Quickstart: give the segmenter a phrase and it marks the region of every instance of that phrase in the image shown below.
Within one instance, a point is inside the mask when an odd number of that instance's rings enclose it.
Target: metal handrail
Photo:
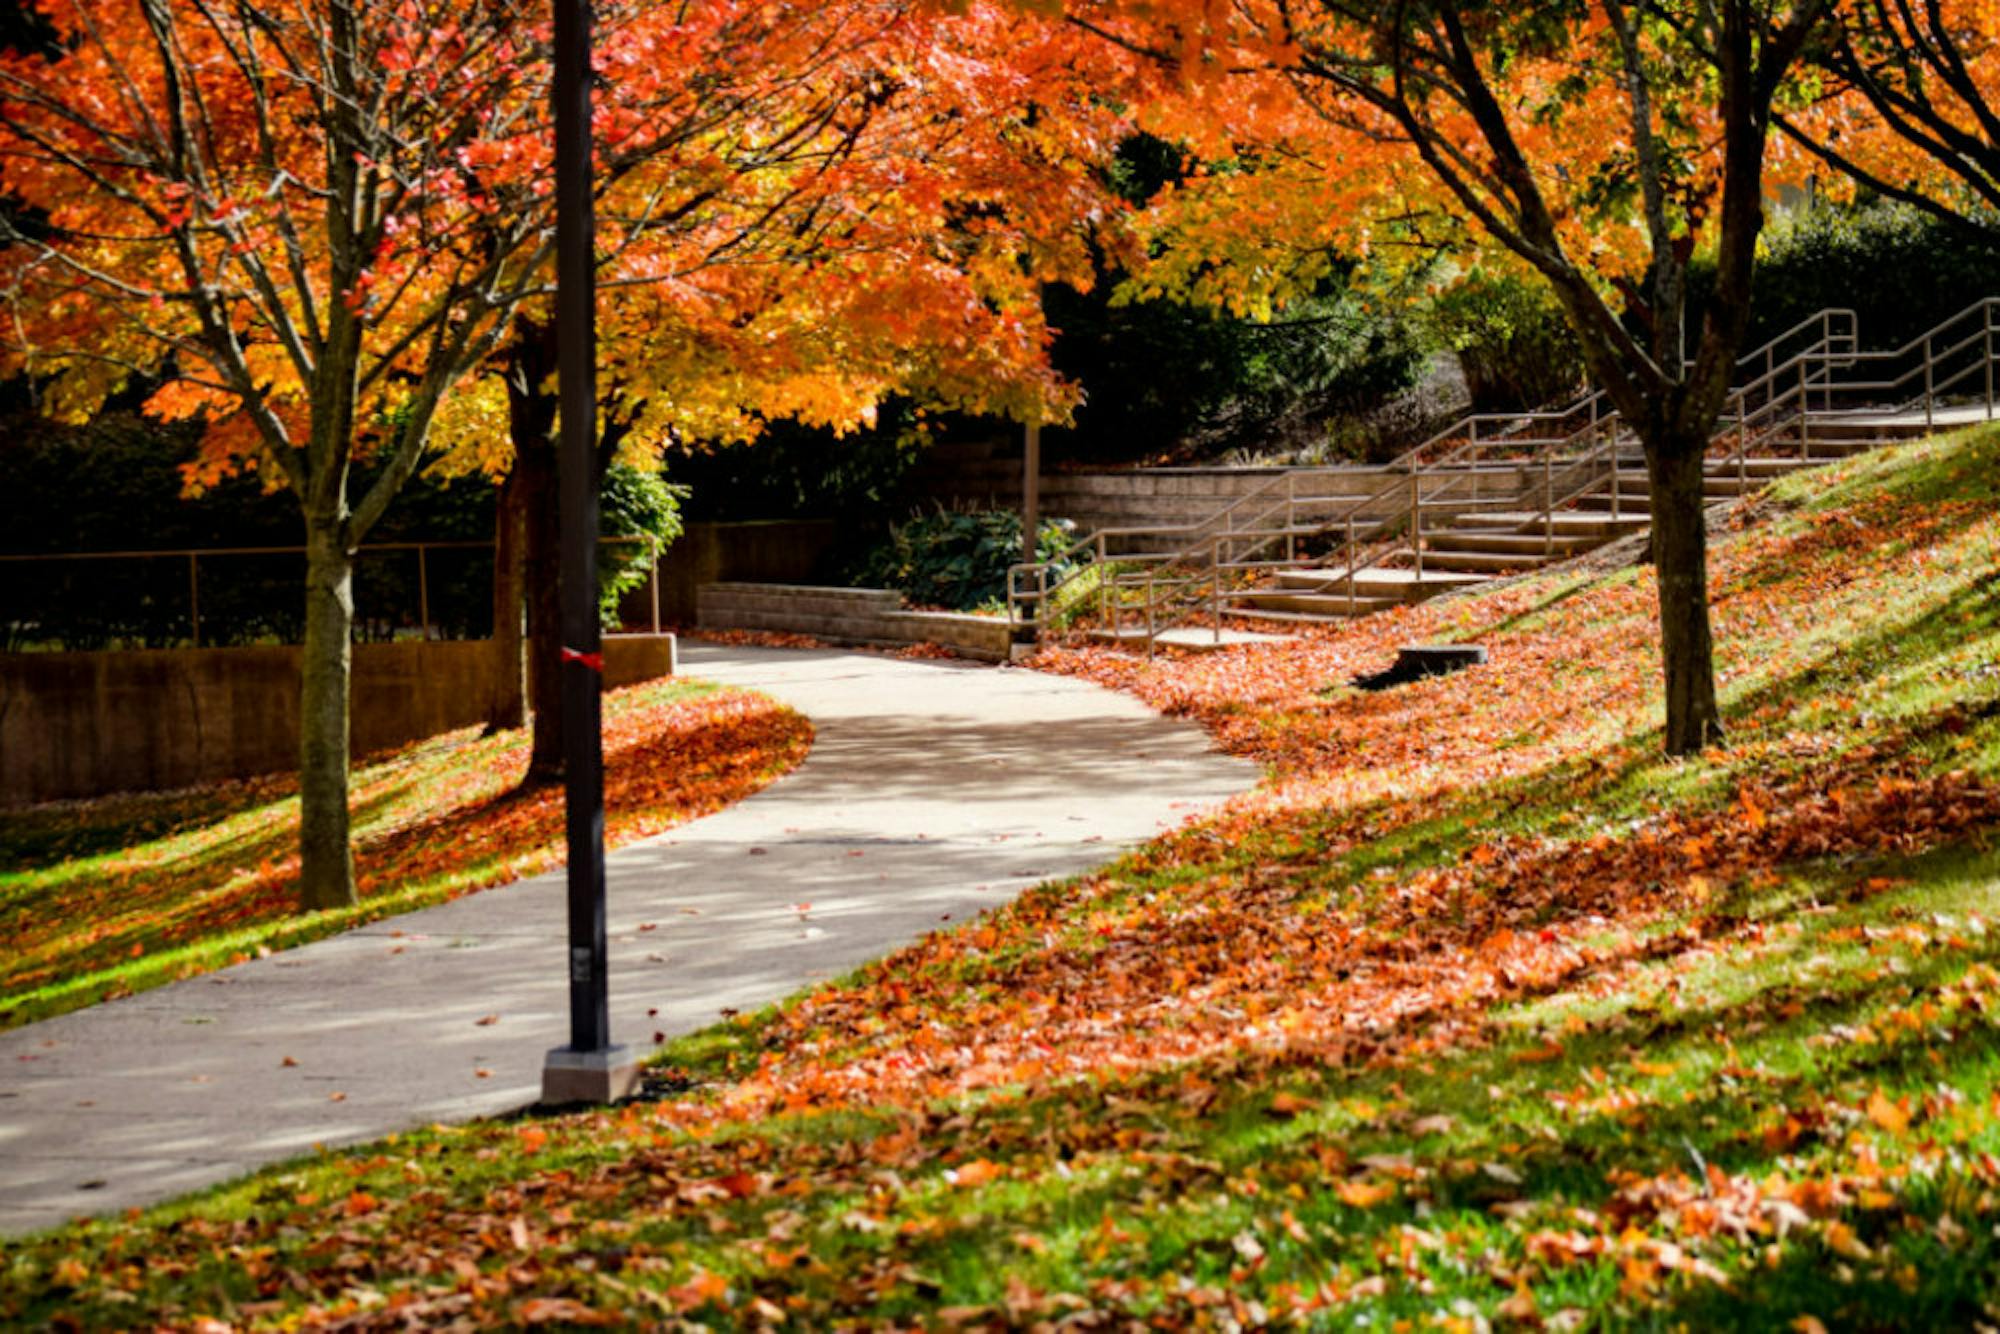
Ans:
[[[1111,542],[1145,538],[1182,539],[1179,557],[1192,558],[1217,550],[1209,535],[1219,527],[1230,536],[1256,536],[1268,529],[1267,521],[1282,508],[1288,517],[1282,533],[1290,543],[1298,533],[1298,483],[1300,476],[1355,475],[1359,470],[1351,468],[1289,469],[1199,521],[1174,525],[1130,526],[1097,530],[1067,547],[1050,560],[1010,567],[1007,592],[1010,614],[1017,624],[1038,624],[1050,599],[1079,577],[1088,564],[1109,561]],[[1593,389],[1559,408],[1516,414],[1470,414],[1404,452],[1375,472],[1395,474],[1476,466],[1476,455],[1495,448],[1526,449],[1530,458],[1593,435],[1615,416],[1603,391]],[[1818,331],[1814,347],[1824,349],[1843,340],[1850,352],[1858,347],[1858,316],[1851,308],[1828,308],[1802,320],[1736,360],[1738,370],[1763,362],[1764,373],[1740,389],[1743,397],[1756,387],[1773,385],[1780,370],[1797,362],[1797,355],[1779,364],[1777,349],[1803,332]],[[1522,428],[1535,422],[1568,421],[1588,411],[1588,423],[1565,436],[1544,437],[1522,436]],[[1442,458],[1424,465],[1422,455],[1461,434],[1466,438]],[[1269,501],[1252,522],[1238,524],[1238,512],[1258,501]],[[1348,513],[1381,500],[1382,490],[1349,502]],[[1481,440],[1480,425],[1489,422],[1512,427]],[[1051,585],[1050,570],[1073,566]],[[1033,604],[1033,616],[1020,615],[1023,603]],[[1032,578],[1032,588],[1022,588],[1023,575]],[[1286,492],[1282,502],[1274,495],[1281,484]]]
[[[1603,478],[1598,464],[1608,462],[1612,491],[1612,518],[1619,518],[1618,454],[1626,445],[1624,422],[1615,413],[1592,421],[1565,439],[1551,443],[1564,447],[1583,439],[1583,451],[1562,461],[1567,475],[1582,474],[1583,480],[1558,492],[1554,487],[1555,450],[1543,449],[1535,455],[1543,467],[1542,506],[1535,514],[1545,538],[1544,556],[1553,554],[1555,513],[1591,493]],[[1732,391],[1732,400],[1745,404],[1757,392],[1781,383],[1788,385],[1785,393],[1767,397],[1766,408],[1792,393],[1786,373],[1797,367],[1842,363],[1851,358],[1857,338],[1852,311],[1830,309],[1784,333],[1738,364],[1760,357],[1766,364],[1765,373]],[[1348,526],[1349,561],[1344,571],[1351,595],[1355,578],[1400,553],[1394,548],[1376,551],[1367,561],[1358,561],[1352,522]],[[1773,361],[1776,345],[1800,330],[1818,324],[1826,330],[1819,343],[1779,363]],[[1422,571],[1421,515],[1425,504],[1436,504],[1436,494],[1426,501],[1419,492],[1413,495],[1409,515],[1412,538],[1410,548],[1419,576]],[[1831,331],[1836,317],[1848,316],[1849,329],[1843,334]],[[1846,341],[1846,351],[1827,352],[1829,344]],[[1446,491],[1465,479],[1462,474],[1446,481]],[[1809,372],[1803,384],[1809,388],[1812,382]],[[1590,443],[1603,430],[1610,434]]]
[[[1610,475],[1613,517],[1618,518],[1620,453],[1631,443],[1627,428],[1598,389],[1557,409],[1517,414],[1473,414],[1391,460],[1385,486],[1345,500],[1332,515],[1308,524],[1298,523],[1298,478],[1333,470],[1288,470],[1198,523],[1102,531],[1071,547],[1068,557],[1093,547],[1098,561],[1111,558],[1106,537],[1193,536],[1179,550],[1115,556],[1127,566],[1143,566],[1142,574],[1100,579],[1100,615],[1115,633],[1123,628],[1110,608],[1110,592],[1143,585],[1147,640],[1160,629],[1160,594],[1209,580],[1208,603],[1220,630],[1223,575],[1296,565],[1297,538],[1343,533],[1351,601],[1355,576],[1396,557],[1403,549],[1381,541],[1407,521],[1410,555],[1421,575],[1425,508],[1464,510],[1495,502],[1451,497],[1485,462],[1541,462],[1542,470],[1538,511],[1548,555],[1554,547],[1554,514],[1597,488]],[[1801,417],[1837,366],[1849,366],[1858,352],[1858,316],[1849,308],[1830,308],[1808,317],[1736,360],[1739,369],[1760,367],[1760,374],[1733,388],[1723,414],[1737,419],[1724,429],[1744,451],[1751,419]],[[1033,600],[1036,614],[1019,620],[1036,623],[1047,600],[1080,572],[1048,585],[1048,566],[1016,566],[1008,575],[1008,603],[1017,615],[1023,600]],[[1567,422],[1588,411],[1588,420],[1567,434],[1531,436],[1523,431],[1540,422]],[[1408,485],[1409,508],[1370,520],[1365,513]],[[1808,331],[1817,335],[1808,348],[1779,358],[1785,343]],[[1461,432],[1465,438],[1428,465],[1420,456]],[[1283,562],[1253,558],[1280,540],[1287,546]],[[1244,523],[1238,513],[1260,499],[1267,503]],[[1162,571],[1178,564],[1193,572],[1162,580]],[[1034,575],[1035,590],[1020,593],[1021,574]],[[1490,421],[1505,427],[1482,438],[1482,427]],[[1424,495],[1424,482],[1440,478],[1443,486]],[[1308,495],[1308,510],[1332,498]],[[1565,486],[1554,484],[1559,459]],[[1362,541],[1375,547],[1360,561]]]

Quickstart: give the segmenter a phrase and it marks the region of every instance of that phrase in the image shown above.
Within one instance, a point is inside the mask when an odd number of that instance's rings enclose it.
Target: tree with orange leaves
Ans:
[[[808,12],[751,10],[678,62],[693,68],[780,70],[758,87],[732,90],[739,114],[717,123],[703,113],[714,91],[690,84],[684,98],[649,110],[654,150],[604,189],[600,228],[609,238],[599,325],[605,378],[599,457],[655,466],[669,447],[713,447],[754,438],[770,420],[789,419],[844,432],[867,423],[890,393],[942,408],[1040,418],[1060,417],[1071,394],[1048,370],[1040,285],[1091,280],[1087,241],[1117,210],[1100,173],[1127,122],[1102,94],[1124,80],[1124,61],[1073,29],[985,3],[946,15],[903,0],[849,0]],[[549,325],[530,304],[488,374],[468,384],[444,411],[445,467],[502,474],[495,645],[506,680],[522,679],[521,606],[526,594],[532,673],[495,722],[535,727],[528,783],[561,776],[553,592],[519,573],[554,561],[554,346]],[[620,80],[625,43],[606,50],[608,81]],[[667,140],[661,128],[678,115],[699,131]]]
[[[477,404],[461,387],[507,347],[518,311],[546,295],[550,246],[545,22],[539,8],[504,0],[359,6],[348,0],[142,0],[134,10],[105,0],[43,0],[58,39],[51,51],[0,58],[0,143],[8,189],[41,219],[32,236],[10,231],[0,262],[11,313],[3,370],[31,375],[54,412],[83,417],[137,376],[163,380],[147,406],[160,416],[205,418],[209,434],[193,486],[235,467],[264,470],[298,498],[307,550],[301,761],[301,895],[306,909],[340,906],[356,897],[348,837],[348,690],[354,550],[431,447],[434,428],[478,426]],[[632,5],[601,13],[598,169],[609,328],[636,331],[613,356],[622,413],[636,427],[820,411],[828,384],[877,394],[889,378],[971,382],[987,368],[1038,356],[1040,336],[1024,309],[1019,258],[981,215],[1005,183],[998,158],[952,180],[919,172],[926,146],[860,153],[898,87],[950,86],[954,96],[911,114],[934,136],[1004,137],[1079,161],[1089,136],[1033,116],[1034,74],[996,41],[1035,48],[997,15],[980,55],[993,72],[969,76],[963,51],[884,39],[910,31],[914,12],[867,4],[803,7],[717,4],[686,9]],[[901,299],[879,281],[885,263],[920,276],[919,251],[958,276],[959,322],[932,369],[907,354],[892,369],[856,372],[826,316],[878,306],[887,331]],[[765,372],[718,395],[701,378],[788,317],[843,370],[807,393],[805,375]],[[745,294],[756,284],[783,298],[821,234],[851,238],[844,262],[876,275],[802,312]],[[933,308],[900,329],[912,339],[951,323]],[[874,238],[885,229],[929,246],[889,251]],[[1070,219],[1068,199],[1037,203]],[[682,355],[707,337],[710,356]]]
[[[1667,750],[1690,754],[1720,737],[1708,612],[1702,466],[1748,322],[1751,269],[1764,216],[1765,160],[1776,97],[1829,20],[1834,0],[1581,0],[1480,6],[1452,0],[1249,0],[1225,9],[1094,0],[1071,7],[1073,20],[1179,71],[1184,95],[1153,113],[1166,134],[1219,137],[1255,169],[1218,177],[1168,202],[1165,234],[1196,245],[1162,280],[1254,305],[1262,278],[1313,271],[1273,257],[1313,255],[1335,240],[1353,247],[1489,245],[1502,249],[1545,281],[1579,337],[1588,369],[1643,445],[1649,477],[1665,669]],[[1687,271],[1698,250],[1715,256],[1715,295],[1699,328],[1687,328]],[[1251,254],[1249,289],[1233,288],[1204,264],[1207,240]],[[1281,201],[1260,187],[1274,178],[1291,188]]]
[[[298,498],[307,554],[301,750],[301,896],[308,910],[354,901],[348,834],[348,696],[354,550],[419,463],[436,410],[456,381],[500,345],[512,306],[538,287],[550,243],[540,161],[547,128],[536,73],[544,38],[533,10],[506,0],[362,7],[340,0],[253,5],[244,0],[49,0],[41,8],[58,37],[53,51],[0,60],[0,142],[9,190],[42,218],[37,237],[10,236],[3,263],[11,315],[4,369],[34,377],[54,412],[82,418],[135,377],[164,379],[147,406],[157,416],[206,418],[206,449],[192,485],[239,465],[271,472]],[[374,474],[365,488],[352,483],[359,464]]]
[[[1808,50],[1814,74],[1778,121],[1783,130],[1808,156],[1833,168],[1838,176],[1874,194],[1908,203],[1960,230],[1989,241],[2000,228],[2000,8],[1980,0],[1842,0],[1837,19]]]

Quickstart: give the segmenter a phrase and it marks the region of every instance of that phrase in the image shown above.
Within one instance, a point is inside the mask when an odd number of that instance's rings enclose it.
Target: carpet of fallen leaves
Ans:
[[[1924,445],[1827,469],[1732,517],[1714,550],[1715,617],[1731,738],[1696,760],[1660,761],[1650,572],[1552,573],[1265,648],[1144,660],[1087,646],[1046,650],[1036,665],[1129,690],[1270,767],[1267,785],[1088,877],[1050,885],[761,1016],[743,1016],[675,1047],[649,1098],[617,1109],[431,1132],[261,1177],[186,1215],[84,1226],[22,1248],[0,1282],[0,1317],[359,1328],[694,1323],[727,1327],[1576,1328],[1655,1323],[1693,1328],[1971,1327],[2000,1324],[2000,936],[1991,912],[2000,859],[1980,850],[2000,822],[2000,521],[1991,438]],[[1349,687],[1404,642],[1484,643],[1490,665],[1372,695]]]
[[[303,921],[296,917],[296,781],[291,775],[172,794],[22,808],[0,815],[0,837],[26,864],[0,881],[0,1022],[37,1017],[52,1007],[25,1007],[10,1016],[5,1002],[69,983],[63,1008],[198,971],[329,931],[532,875],[561,863],[565,836],[562,786],[520,787],[529,749],[525,731],[482,737],[476,726],[413,744],[360,766],[353,785],[360,909]],[[811,743],[810,724],[761,695],[667,682],[633,687],[607,695],[604,732],[607,845],[629,843],[739,800],[799,763]],[[161,965],[134,976],[149,958]]]

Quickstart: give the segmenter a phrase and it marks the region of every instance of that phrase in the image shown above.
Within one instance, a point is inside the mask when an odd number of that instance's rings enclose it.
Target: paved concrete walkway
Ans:
[[[1195,726],[1159,718],[1131,699],[1084,683],[1030,672],[829,651],[788,651],[689,645],[682,654],[685,674],[765,690],[811,717],[818,735],[802,767],[741,804],[610,857],[613,1036],[637,1047],[713,1023],[722,1007],[749,1009],[854,967],[947,921],[962,920],[1041,880],[1082,871],[1258,780],[1255,766],[1214,753]],[[0,1231],[17,1231],[158,1200],[308,1151],[429,1123],[513,1109],[536,1099],[544,1051],[567,1040],[561,873],[489,891],[206,976],[0,1035]]]

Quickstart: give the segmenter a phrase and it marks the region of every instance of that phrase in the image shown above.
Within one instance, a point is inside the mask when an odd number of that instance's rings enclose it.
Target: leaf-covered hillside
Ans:
[[[1049,652],[1041,665],[1110,681],[1201,721],[1273,770],[1266,788],[1086,878],[1051,885],[777,1010],[729,1022],[672,1049],[659,1100],[598,1112],[436,1131],[275,1170],[186,1204],[12,1246],[0,1282],[0,1321],[342,1326],[693,1321],[716,1326],[1104,1327],[1547,1328],[1967,1328],[2000,1320],[2000,852],[1988,844],[2000,820],[2000,436],[1985,434],[1889,451],[1788,481],[1720,536],[1713,574],[1730,743],[1690,762],[1660,761],[1650,573],[1555,572],[1473,598],[1425,605],[1292,647],[1147,663],[1089,650]],[[1344,684],[1411,640],[1484,642],[1492,665],[1371,696]]]

